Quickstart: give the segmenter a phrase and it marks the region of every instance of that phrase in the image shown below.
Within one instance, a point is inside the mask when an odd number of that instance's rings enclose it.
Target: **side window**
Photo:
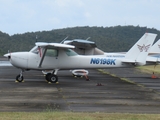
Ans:
[[[54,49],[47,49],[45,56],[53,57],[57,57],[58,55],[58,50]]]
[[[77,53],[70,49],[66,49],[65,51],[68,56],[73,56],[77,55]]]

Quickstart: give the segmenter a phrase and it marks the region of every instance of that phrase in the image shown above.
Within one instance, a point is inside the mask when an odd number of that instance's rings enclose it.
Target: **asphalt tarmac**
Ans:
[[[58,72],[59,80],[59,84],[48,84],[45,79],[41,71],[28,71],[24,73],[24,78],[25,82],[19,83],[15,83],[15,77],[19,74],[20,70],[11,66],[0,66],[0,111],[3,112],[7,111],[8,112],[12,111],[25,112],[51,111],[84,112],[97,112],[120,113],[153,113],[160,114],[160,79],[151,79],[150,75],[140,73],[132,69],[125,68],[121,69],[113,69],[105,70],[113,74],[117,74],[117,76],[124,77],[131,81],[128,82],[120,79],[119,77],[113,77],[109,75],[103,73],[97,70],[89,70],[89,81],[86,81],[85,77],[81,78],[76,78],[72,76],[69,70],[61,71]],[[132,81],[133,83],[129,82]]]

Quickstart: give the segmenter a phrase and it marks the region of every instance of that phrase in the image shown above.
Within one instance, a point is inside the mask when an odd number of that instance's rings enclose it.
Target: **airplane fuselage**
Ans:
[[[44,59],[40,66],[41,55],[30,52],[16,52],[11,54],[11,58],[10,61],[13,66],[24,69],[29,69],[42,70],[59,69],[66,69],[89,68],[103,68],[120,67],[128,67],[128,64],[124,64],[121,60],[121,58],[115,57],[114,58],[102,56],[96,56],[90,55],[92,56],[72,55],[74,56],[67,55],[65,51],[63,50],[59,50],[59,55],[54,57],[48,56],[44,56]]]

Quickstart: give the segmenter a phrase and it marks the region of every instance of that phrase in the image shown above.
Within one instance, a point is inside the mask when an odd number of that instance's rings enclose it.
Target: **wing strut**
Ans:
[[[44,59],[47,49],[47,47],[45,47],[45,49],[43,53],[40,61],[38,67],[40,68]]]

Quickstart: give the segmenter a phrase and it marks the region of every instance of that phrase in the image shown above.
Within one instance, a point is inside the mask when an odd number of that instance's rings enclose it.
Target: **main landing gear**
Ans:
[[[58,76],[54,74],[50,73],[47,73],[45,77],[48,83],[57,83],[58,81]]]
[[[56,75],[58,71],[58,69],[56,69],[51,73],[47,73],[45,77],[48,83],[57,83],[58,81],[58,76]]]

